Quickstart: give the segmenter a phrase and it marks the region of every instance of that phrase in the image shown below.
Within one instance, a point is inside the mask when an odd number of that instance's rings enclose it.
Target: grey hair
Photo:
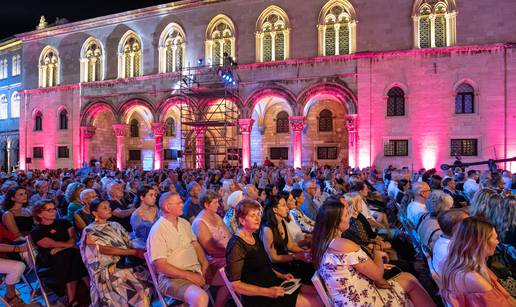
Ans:
[[[427,198],[425,204],[427,209],[430,213],[431,217],[437,217],[439,213],[450,209],[453,205],[453,198],[451,195],[447,194],[440,190],[433,190]]]
[[[306,192],[308,188],[309,185],[313,183],[314,183],[314,181],[310,179],[311,180],[304,180],[302,186],[303,191],[305,191]]]
[[[82,191],[81,192],[79,197],[81,201],[84,201],[84,197],[85,198],[87,194],[91,193],[95,193],[97,192],[93,189],[85,189]]]

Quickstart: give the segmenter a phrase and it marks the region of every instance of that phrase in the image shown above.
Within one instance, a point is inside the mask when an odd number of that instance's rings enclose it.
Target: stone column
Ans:
[[[163,154],[163,137],[165,133],[165,128],[162,123],[153,123],[151,124],[155,142],[154,163],[154,169],[157,170],[162,168]]]
[[[205,152],[205,135],[207,128],[205,127],[197,126],[199,127],[194,127],[194,132],[196,136],[196,168],[204,168],[205,166],[204,156]]]
[[[300,168],[302,160],[302,131],[304,127],[304,116],[289,116],[289,120],[293,137],[293,162],[294,168]]]
[[[89,148],[91,140],[95,133],[95,127],[91,126],[84,126],[80,127],[80,136],[81,158],[81,166],[83,162],[87,162],[89,164],[90,159],[89,152]]]
[[[125,124],[115,124],[111,127],[113,127],[117,141],[117,167],[120,171],[124,169],[125,160],[124,153],[125,150],[124,145],[124,139],[126,135],[126,129],[127,125]]]
[[[239,118],[238,123],[242,136],[242,166],[244,170],[251,167],[251,157],[250,138],[250,134],[252,130],[252,127],[255,121],[254,119],[250,118],[240,119]]]
[[[349,164],[352,168],[358,166],[358,158],[357,154],[358,150],[358,138],[357,127],[358,125],[357,114],[346,114],[346,128],[348,132],[348,144],[349,160]]]

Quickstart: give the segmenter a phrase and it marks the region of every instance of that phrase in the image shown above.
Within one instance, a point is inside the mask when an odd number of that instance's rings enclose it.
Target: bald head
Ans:
[[[412,192],[414,196],[415,201],[417,201],[424,204],[426,202],[426,198],[429,196],[430,192],[431,192],[430,187],[426,182],[422,181],[423,182],[417,182],[413,184],[412,188]]]

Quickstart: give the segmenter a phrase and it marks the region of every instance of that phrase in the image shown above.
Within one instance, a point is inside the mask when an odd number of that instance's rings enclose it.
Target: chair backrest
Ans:
[[[36,254],[32,240],[30,236],[27,236],[26,239],[28,252],[27,263],[30,269],[34,271],[40,289],[41,295],[46,305],[47,306],[51,306],[49,302],[48,297],[38,273],[36,261]],[[31,296],[31,302],[34,296],[35,292],[35,291],[32,291]]]
[[[148,253],[146,251],[144,254],[147,266],[149,270],[152,280],[154,286],[158,295],[159,300],[162,307],[167,307],[167,305],[163,297],[159,288],[159,286],[156,272],[153,264]]]
[[[229,280],[225,272],[225,268],[223,267],[219,269],[219,273],[221,276],[234,301],[235,305],[238,307],[243,307],[239,297],[234,290],[232,283]]]
[[[315,288],[325,307],[332,307],[333,305],[331,297],[327,290],[327,289],[323,281],[320,277],[317,271],[316,271],[313,276],[311,280]]]

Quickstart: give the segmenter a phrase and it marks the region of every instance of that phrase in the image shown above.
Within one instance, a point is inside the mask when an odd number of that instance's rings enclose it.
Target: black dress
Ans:
[[[56,219],[52,225],[37,225],[30,234],[33,241],[37,246],[38,252],[37,261],[38,267],[46,270],[42,275],[46,285],[50,287],[56,294],[60,296],[64,295],[66,287],[66,283],[73,281],[79,280],[88,274],[81,257],[79,249],[69,248],[63,250],[54,255],[51,255],[51,248],[44,248],[38,245],[39,241],[45,238],[49,238],[55,241],[64,242],[70,239],[68,231],[72,226],[67,220],[61,219]]]
[[[240,281],[245,283],[267,288],[280,285],[283,281],[276,276],[272,268],[272,265],[261,241],[258,236],[254,234],[255,245],[250,245],[235,234],[228,243],[226,250],[226,273],[230,281]],[[299,289],[291,295],[275,298],[271,298],[263,296],[242,296],[242,302],[245,307],[260,307],[264,306],[271,307],[282,307],[295,306]]]
[[[273,263],[273,267],[275,270],[284,274],[291,273],[296,278],[300,278],[303,284],[312,285],[311,279],[315,272],[315,269],[313,265],[299,260],[294,260],[294,261],[282,263]],[[282,220],[281,225],[268,227],[270,228],[273,234],[273,242],[275,250],[278,255],[289,255],[288,245],[289,239],[288,234],[288,230],[286,224],[284,220]],[[285,234],[285,238],[282,238],[278,230],[278,227],[282,227]]]
[[[33,227],[34,223],[33,217],[31,216],[14,216],[14,220],[19,230],[22,234],[23,235],[30,233]]]

